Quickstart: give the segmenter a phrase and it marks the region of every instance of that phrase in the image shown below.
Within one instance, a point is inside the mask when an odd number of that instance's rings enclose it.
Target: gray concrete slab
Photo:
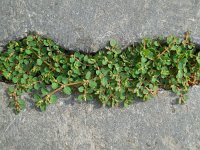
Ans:
[[[184,105],[173,105],[176,98],[172,93],[165,91],[160,91],[157,97],[147,102],[138,102],[127,108],[103,108],[94,103],[86,104],[85,103],[79,104],[75,102],[76,98],[72,96],[68,97],[64,97],[61,95],[57,104],[51,106],[44,112],[37,111],[31,107],[31,103],[29,102],[27,109],[18,115],[15,115],[11,110],[6,107],[9,100],[5,92],[7,85],[3,83],[0,83],[1,88],[0,93],[0,99],[1,103],[0,108],[0,149],[3,150],[104,150],[102,149],[109,150],[196,150],[200,149],[200,86],[195,86],[190,90],[188,103]],[[30,101],[30,97],[28,95],[24,95],[27,101]]]
[[[135,150],[200,150],[200,86],[194,86],[189,93],[189,100],[186,105],[173,105],[176,98],[172,93],[165,91],[160,91],[157,97],[145,103],[141,102],[133,104],[128,109],[120,108],[101,108],[97,103],[91,104],[81,104],[75,103],[75,96],[65,97],[61,95],[57,104],[50,106],[46,112],[40,112],[32,108],[31,100],[29,96],[25,95],[28,105],[26,110],[18,115],[13,114],[7,106],[9,99],[5,92],[8,85],[0,82],[0,150],[96,150],[127,150],[131,149]],[[184,31],[191,30],[193,40],[198,43],[200,39],[200,0],[105,0],[94,1],[89,0],[0,0],[0,46],[4,46],[9,40],[25,36],[30,31],[36,31],[41,34],[51,37],[60,44],[67,48],[88,51],[95,51],[104,46],[111,37],[119,40],[122,45],[125,46],[147,36],[152,37],[162,35],[174,34],[180,36],[182,35]]]
[[[198,42],[200,39],[200,0],[121,0],[101,0],[97,1],[93,0],[16,0],[18,1],[10,0],[0,0],[0,41],[4,43],[14,38],[24,36],[29,31],[36,31],[43,35],[47,35],[66,47],[70,49],[79,49],[87,51],[97,51],[100,47],[105,46],[106,42],[111,38],[117,39],[125,46],[136,41],[141,38],[148,36],[166,35],[171,34],[182,35],[186,30],[191,30],[194,41]]]

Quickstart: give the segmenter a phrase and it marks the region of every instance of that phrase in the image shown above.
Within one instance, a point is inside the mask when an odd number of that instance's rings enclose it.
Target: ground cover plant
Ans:
[[[200,52],[192,42],[188,31],[182,39],[174,36],[169,36],[165,38],[160,38],[154,39],[146,38],[136,45],[130,46],[122,50],[116,40],[110,40],[108,46],[94,54],[87,54],[77,51],[70,51],[62,48],[50,39],[42,37],[36,34],[31,34],[21,40],[11,41],[7,44],[5,50],[0,53],[0,76],[1,80],[12,84],[8,89],[8,93],[12,98],[10,104],[17,114],[25,107],[25,103],[21,96],[24,92],[31,92],[36,107],[44,111],[48,105],[57,101],[56,92],[62,92],[69,95],[75,92],[79,92],[78,100],[81,101],[99,100],[103,105],[110,106],[116,106],[120,104],[127,106],[133,102],[137,98],[147,100],[156,95],[159,88],[171,90],[179,96],[178,103],[185,103],[188,90],[190,86],[200,83]]]

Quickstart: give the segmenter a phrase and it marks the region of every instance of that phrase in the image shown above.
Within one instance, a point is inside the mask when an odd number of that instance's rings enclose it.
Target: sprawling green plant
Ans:
[[[142,42],[134,46],[130,46],[123,51],[115,40],[111,40],[108,46],[94,54],[86,54],[79,52],[66,51],[50,39],[44,38],[36,34],[32,34],[20,40],[9,42],[6,49],[0,55],[0,61],[1,79],[8,82],[15,83],[9,87],[8,92],[12,98],[11,105],[16,113],[20,112],[25,106],[24,100],[20,96],[25,92],[32,92],[36,107],[45,110],[48,105],[56,102],[57,98],[55,94],[59,91],[69,95],[73,92],[79,91],[78,101],[87,101],[97,99],[104,105],[109,106],[115,106],[120,104],[129,105],[136,98],[140,98],[146,100],[157,94],[158,88],[170,89],[179,96],[179,103],[184,103],[187,97],[185,97],[189,87],[200,82],[200,53],[192,42],[187,31],[183,39],[172,36],[166,38],[152,39],[143,39]]]

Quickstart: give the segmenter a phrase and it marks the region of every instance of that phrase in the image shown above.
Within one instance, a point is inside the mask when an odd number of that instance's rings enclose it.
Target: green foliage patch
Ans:
[[[195,84],[199,84],[200,80],[200,53],[192,42],[188,32],[181,38],[170,36],[166,38],[151,39],[147,38],[143,39],[142,42],[134,46],[130,46],[123,50],[120,47],[117,41],[111,40],[108,46],[94,54],[86,54],[76,51],[74,52],[65,50],[50,39],[42,37],[36,34],[32,34],[18,41],[12,41],[7,44],[5,51],[0,53],[0,60],[1,80],[13,83],[13,85],[9,87],[8,92],[12,98],[11,105],[17,114],[25,107],[25,103],[21,96],[24,92],[31,92],[36,106],[44,112],[48,105],[57,101],[56,92],[62,92],[69,95],[77,91],[79,94],[78,101],[88,101],[98,99],[103,105],[110,106],[116,106],[122,103],[125,107],[130,104],[137,98],[147,100],[156,95],[159,88],[170,89],[179,96],[179,103],[184,103],[186,99],[186,94],[190,86]]]

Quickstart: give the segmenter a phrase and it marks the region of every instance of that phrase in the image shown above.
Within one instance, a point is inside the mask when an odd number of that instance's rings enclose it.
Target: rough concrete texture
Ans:
[[[152,100],[147,102],[137,102],[126,109],[122,108],[100,108],[98,104],[79,104],[74,101],[74,97],[65,97],[61,95],[59,102],[55,105],[50,106],[46,112],[40,112],[32,108],[30,97],[25,95],[29,107],[23,112],[15,116],[7,106],[9,100],[5,90],[8,85],[0,82],[0,150],[103,150],[127,150],[131,149],[146,150],[196,150],[200,149],[200,86],[194,86],[189,93],[189,100],[186,105],[174,105],[175,97],[172,93],[165,91],[159,92],[159,95]],[[193,40],[198,43],[200,38],[200,0],[194,0],[101,0],[97,1],[89,0],[0,0],[0,46],[2,46],[11,39],[18,38],[25,36],[28,31],[36,31],[41,34],[51,37],[66,48],[90,51],[97,51],[100,47],[105,46],[106,42],[111,38],[119,40],[121,44],[125,46],[147,36],[152,37],[159,35],[177,34],[179,37],[184,31],[191,30]]]
[[[171,34],[182,35],[186,30],[191,30],[194,41],[198,42],[200,39],[200,0],[121,0],[54,0],[0,0],[0,40],[3,44],[14,38],[18,38],[25,35],[29,31],[36,31],[41,34],[49,36],[67,48],[72,49],[76,48],[87,51],[97,51],[100,47],[105,46],[106,42],[111,38],[117,39],[125,46],[129,43],[133,43],[139,39],[148,36],[152,37],[158,35],[166,35]]]
[[[28,109],[16,116],[11,110],[7,108],[8,97],[5,92],[7,85],[1,82],[0,98],[1,102],[0,113],[0,149],[3,150],[200,150],[200,86],[194,86],[189,93],[189,101],[184,105],[173,105],[176,98],[172,93],[165,91],[160,91],[157,97],[148,102],[138,102],[127,108],[103,108],[96,104],[79,104],[75,102],[74,97],[68,97],[68,98],[61,96],[57,104],[49,107],[46,112],[40,112],[31,108],[31,103],[29,103]],[[25,95],[27,101],[30,101],[29,95]]]

